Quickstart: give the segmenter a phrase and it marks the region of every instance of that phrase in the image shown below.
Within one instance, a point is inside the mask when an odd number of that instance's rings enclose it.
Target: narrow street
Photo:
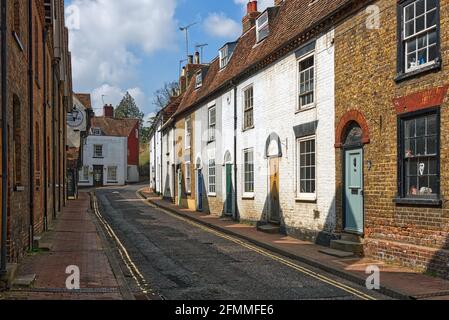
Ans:
[[[235,299],[239,300],[258,299],[274,300],[283,299],[355,299],[386,298],[334,276],[329,275],[305,265],[274,255],[260,254],[264,250],[248,245],[243,245],[229,237],[190,222],[162,210],[150,206],[139,198],[135,192],[142,187],[137,185],[120,188],[109,188],[97,189],[96,193],[100,206],[100,213],[125,249],[135,274],[140,274],[146,286],[169,300],[219,299]],[[341,285],[330,284],[303,273],[303,268],[335,281]],[[138,291],[137,281],[124,270],[130,286],[134,292]],[[289,261],[288,265],[280,261]],[[346,286],[353,288],[348,291]]]

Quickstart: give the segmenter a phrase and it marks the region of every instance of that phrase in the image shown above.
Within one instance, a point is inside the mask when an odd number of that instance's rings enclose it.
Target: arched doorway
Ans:
[[[344,228],[345,232],[360,234],[364,234],[364,182],[363,165],[364,161],[363,138],[363,131],[359,124],[355,121],[350,121],[347,125],[344,134],[343,147],[343,176],[344,180],[343,197],[343,209],[344,214],[343,218]]]
[[[279,176],[279,172],[280,160],[282,156],[282,152],[281,141],[279,137],[276,133],[271,133],[266,142],[266,148],[265,153],[268,160],[268,173],[269,177],[268,181],[269,187],[269,193],[267,198],[268,202],[268,222],[276,224],[280,224],[281,220],[280,208],[279,191],[280,180]]]

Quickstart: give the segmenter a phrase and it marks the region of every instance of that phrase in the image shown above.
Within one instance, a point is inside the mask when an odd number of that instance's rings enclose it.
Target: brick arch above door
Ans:
[[[343,115],[336,129],[336,137],[335,148],[342,148],[343,144],[348,126],[353,122],[355,122],[359,125],[363,132],[362,137],[362,144],[366,144],[370,143],[369,127],[364,116],[360,111],[356,110],[350,110]]]

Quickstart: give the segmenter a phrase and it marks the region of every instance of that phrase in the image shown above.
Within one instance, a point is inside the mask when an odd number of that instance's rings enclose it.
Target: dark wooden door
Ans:
[[[93,167],[94,175],[94,187],[102,187],[103,185],[103,166],[95,166]]]

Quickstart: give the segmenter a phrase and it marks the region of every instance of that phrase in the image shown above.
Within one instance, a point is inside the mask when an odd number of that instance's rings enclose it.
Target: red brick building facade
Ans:
[[[6,221],[0,220],[1,229],[6,231],[6,243],[0,239],[2,249],[6,245],[7,261],[0,257],[4,269],[5,262],[12,263],[18,262],[27,250],[31,249],[34,238],[46,230],[56,216],[60,213],[65,202],[66,132],[66,113],[71,101],[72,87],[71,83],[70,54],[68,50],[68,32],[64,25],[64,1],[34,0],[1,1],[6,8],[6,14],[2,18],[6,24],[1,43],[6,51],[2,59],[2,70],[7,72],[2,77],[2,93],[6,98],[1,105],[2,114],[7,117],[2,118],[2,123],[7,129],[3,140],[7,141],[6,145],[2,143],[2,154],[7,156],[8,161],[2,164],[3,178],[7,186],[2,199]]]
[[[419,269],[444,277],[449,277],[449,153],[449,100],[448,95],[449,69],[446,63],[449,59],[449,1],[416,1],[412,0],[400,1],[381,0],[377,1],[353,1],[351,15],[338,24],[335,33],[336,119],[337,227],[340,234],[353,233],[348,225],[348,203],[351,192],[347,172],[352,164],[347,161],[348,153],[362,149],[363,161],[363,182],[362,187],[363,205],[361,213],[363,224],[361,231],[357,233],[364,244],[365,255]]]

